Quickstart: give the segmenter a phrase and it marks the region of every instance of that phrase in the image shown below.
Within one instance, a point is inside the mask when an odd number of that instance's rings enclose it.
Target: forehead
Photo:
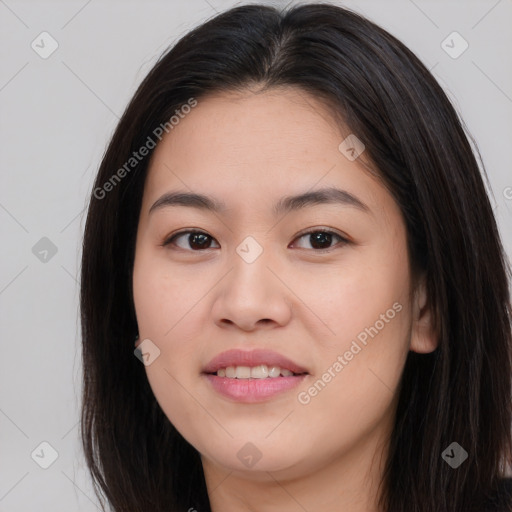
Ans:
[[[239,158],[234,164],[238,166],[246,162],[263,162],[278,158],[299,156],[304,157],[311,153],[315,146],[319,149],[312,155],[316,158],[332,144],[336,150],[341,136],[339,128],[328,113],[325,105],[303,91],[292,88],[281,88],[260,92],[248,91],[217,93],[198,100],[197,106],[180,120],[178,124],[165,136],[163,141],[156,149],[156,153],[163,153],[166,148],[176,150],[185,145],[190,151],[187,157],[190,162],[207,154],[218,162],[237,154]],[[319,146],[320,138],[324,142]]]
[[[173,189],[212,195],[222,200],[229,198],[230,206],[250,205],[258,209],[271,198],[276,200],[285,195],[299,194],[307,190],[335,186],[370,200],[388,192],[365,170],[361,158],[351,162],[339,150],[340,143],[351,133],[338,124],[326,105],[304,91],[291,88],[280,88],[264,91],[224,92],[199,99],[197,105],[176,124],[156,147],[152,156],[145,187],[145,201],[155,201],[160,194]]]

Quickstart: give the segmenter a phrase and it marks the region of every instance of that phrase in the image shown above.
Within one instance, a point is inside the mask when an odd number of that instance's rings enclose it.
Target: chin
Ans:
[[[208,453],[200,455],[204,463],[206,459],[215,465],[223,468],[228,471],[243,475],[244,477],[262,481],[267,481],[269,477],[268,473],[278,473],[284,478],[292,478],[304,473],[304,462],[308,458],[305,456],[300,457],[298,453],[291,453],[290,451],[276,450],[276,446],[268,444],[268,447],[262,446],[259,449],[256,444],[248,442],[246,443],[236,443],[229,446],[221,448],[220,452],[212,453],[210,449]]]

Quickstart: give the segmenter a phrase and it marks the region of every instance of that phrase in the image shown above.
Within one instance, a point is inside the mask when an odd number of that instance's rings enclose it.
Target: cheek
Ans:
[[[319,443],[318,450],[328,452],[332,447],[337,446],[343,449],[355,441],[386,424],[393,424],[393,404],[407,354],[407,342],[409,331],[406,308],[404,304],[404,308],[383,326],[374,320],[370,323],[357,325],[351,323],[346,333],[339,337],[337,346],[324,351],[323,366],[304,388],[300,389],[297,399],[299,409],[297,417],[301,416],[310,429],[315,432]],[[351,337],[348,331],[356,334]]]
[[[178,329],[182,331],[188,324],[188,315],[206,291],[203,280],[194,279],[189,273],[172,271],[172,267],[163,255],[156,256],[148,250],[140,249],[135,260],[133,276],[133,295],[139,331],[146,337],[158,339],[170,338]]]
[[[156,398],[167,411],[184,411],[183,403],[190,403],[190,395],[184,394],[181,386],[191,389],[191,381],[200,374],[200,364],[198,356],[204,345],[204,318],[198,318],[203,312],[204,305],[200,299],[205,297],[211,285],[204,279],[193,278],[192,271],[178,272],[171,270],[171,266],[165,257],[141,247],[135,259],[133,278],[133,294],[140,339],[149,339],[158,347],[159,355],[152,364],[146,367],[147,376]]]
[[[368,328],[374,332],[373,326],[377,323],[379,333],[389,332],[403,322],[406,327],[409,321],[406,307],[409,300],[409,277],[407,261],[393,255],[385,256],[383,251],[376,250],[374,255],[367,255],[363,258],[352,257],[337,265],[289,276],[289,281],[294,291],[304,304],[314,315],[308,314],[305,308],[303,318],[312,318],[308,324],[312,338],[317,341],[318,347],[330,354],[332,350],[342,350],[359,336],[362,342],[369,337]],[[396,338],[397,342],[406,336]]]
[[[187,340],[199,339],[198,327],[201,323],[194,321],[194,306],[197,302],[197,297],[201,292],[190,278],[178,273],[171,274],[165,261],[160,261],[149,251],[140,248],[136,256],[133,274],[133,293],[140,338],[149,339],[159,348],[159,356],[145,368],[148,381],[157,401],[169,420],[184,436],[189,442],[197,440],[192,427],[198,418],[203,422],[208,421],[204,411],[191,397],[190,392],[192,375],[196,375],[191,368],[197,346]]]
[[[325,411],[329,411],[328,424],[335,425],[350,439],[360,429],[370,429],[376,426],[389,409],[393,401],[407,355],[411,330],[411,314],[409,298],[409,275],[406,253],[381,250],[369,257],[339,271],[336,279],[325,280],[324,294],[309,295],[311,299],[318,298],[316,303],[311,302],[311,307],[322,305],[322,317],[334,333],[324,337],[318,345],[317,360],[321,363],[316,365],[314,379],[301,389],[302,393],[299,401],[308,413],[311,422],[326,421]],[[325,429],[325,434],[329,437],[329,429]]]

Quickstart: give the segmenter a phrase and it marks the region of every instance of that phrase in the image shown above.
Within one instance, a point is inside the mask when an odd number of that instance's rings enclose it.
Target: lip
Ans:
[[[251,367],[265,364],[269,366],[278,366],[283,369],[287,369],[297,374],[308,373],[307,370],[283,355],[269,350],[258,349],[247,351],[233,349],[221,353],[213,358],[203,369],[203,373],[211,374],[222,368],[226,368],[229,366],[249,366]]]
[[[294,388],[300,384],[308,375],[304,374],[287,377],[283,377],[259,379],[241,379],[221,377],[210,374],[203,374],[214,390],[223,396],[236,402],[245,403],[250,403],[263,402],[272,398],[277,395]]]
[[[272,351],[259,349],[245,351],[233,349],[222,353],[214,357],[205,367],[202,374],[217,393],[236,402],[247,403],[263,402],[275,396],[298,386],[309,374],[306,369],[281,354]],[[221,377],[214,374],[218,369],[230,366],[256,366],[263,364],[270,366],[278,366],[283,369],[287,369],[299,375],[284,377],[257,379],[241,379]]]

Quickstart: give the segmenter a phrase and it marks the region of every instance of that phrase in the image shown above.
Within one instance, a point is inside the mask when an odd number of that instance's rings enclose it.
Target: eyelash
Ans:
[[[349,240],[338,233],[334,231],[320,228],[316,228],[299,234],[294,240],[301,238],[308,235],[320,233],[330,234],[341,239],[338,244],[328,248],[320,249],[305,249],[307,250],[311,250],[315,252],[326,253],[350,243]],[[161,245],[164,247],[173,243],[175,239],[182,235],[201,234],[205,235],[213,240],[216,240],[206,232],[199,230],[185,230],[174,234],[166,239]],[[201,250],[183,249],[178,246],[178,250],[182,250],[190,252],[203,252],[212,248],[208,248]]]

